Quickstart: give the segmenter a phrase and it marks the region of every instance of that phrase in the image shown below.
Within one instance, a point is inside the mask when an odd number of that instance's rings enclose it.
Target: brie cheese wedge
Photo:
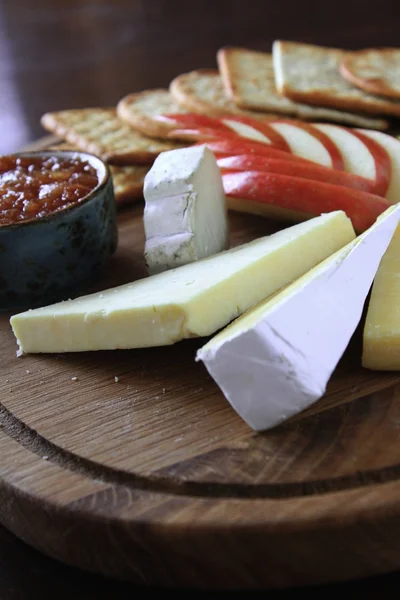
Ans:
[[[370,229],[281,292],[245,314],[213,338],[198,351],[196,359],[202,361],[232,406],[251,428],[259,431],[271,428],[306,408],[320,398],[361,317],[365,300],[382,256],[388,246],[400,217],[400,205],[387,210]]]
[[[220,252],[228,247],[228,228],[226,202],[221,175],[213,153],[205,146],[193,146],[162,153],[158,156],[144,181],[144,196],[145,200],[144,225],[146,238],[145,247],[145,260],[150,273],[156,273],[192,262]]]
[[[211,335],[248,309],[304,273],[353,239],[355,235],[351,222],[343,211],[336,211],[313,219],[208,258],[127,284],[98,293],[17,314],[11,318],[11,324],[20,347],[20,352],[66,352],[168,345],[190,337]]]

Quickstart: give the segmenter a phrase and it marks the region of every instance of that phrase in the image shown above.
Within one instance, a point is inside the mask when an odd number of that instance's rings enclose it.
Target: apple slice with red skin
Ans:
[[[227,157],[217,159],[217,163],[221,170],[238,171],[255,171],[285,175],[333,184],[373,193],[375,185],[373,181],[356,175],[336,170],[312,163],[308,164],[303,164],[295,161],[291,161],[255,155],[239,155]]]
[[[388,201],[379,196],[362,191],[331,184],[283,175],[251,171],[241,172],[222,171],[223,186],[228,202],[228,207],[235,209],[235,202],[230,205],[229,199],[233,198],[236,203],[236,210],[238,206],[237,201],[241,200],[239,210],[246,212],[246,201],[252,202],[248,212],[254,212],[253,207],[255,203],[262,207],[265,215],[287,217],[287,211],[297,214],[303,214],[304,218],[338,210],[343,210],[351,220],[356,231],[363,232],[373,224],[379,215],[392,205]]]
[[[291,152],[290,146],[285,138],[266,121],[253,119],[250,117],[231,115],[230,117],[218,119],[223,123],[235,131],[239,136],[253,140],[271,144],[279,149],[287,152]]]
[[[386,197],[390,185],[392,170],[392,165],[390,156],[385,147],[380,144],[360,131],[349,129],[350,132],[361,140],[367,147],[371,153],[374,159],[376,175],[375,176],[375,193],[384,197]]]
[[[204,137],[209,137],[210,132],[217,129],[227,134],[235,133],[237,136],[271,144],[282,150],[290,152],[290,147],[284,137],[267,123],[263,120],[253,119],[249,117],[234,115],[227,115],[227,117],[217,118],[207,116],[194,113],[175,113],[177,114],[158,115],[156,118],[163,121],[171,121],[183,127],[173,127],[168,137],[182,137],[182,139],[204,139]],[[232,137],[232,135],[227,135],[224,137]]]
[[[345,170],[363,177],[368,178],[375,182],[375,193],[384,197],[387,195],[391,179],[391,162],[390,157],[383,147],[379,143],[362,132],[353,129],[325,123],[323,124],[315,124],[314,126],[329,136],[332,140],[341,150],[345,163]]]
[[[221,129],[207,127],[198,128],[194,127],[182,128],[178,126],[176,128],[171,130],[167,135],[168,138],[185,141],[200,142],[216,139],[232,139],[239,140],[243,139],[237,133],[232,130],[227,129],[226,131]]]
[[[364,137],[367,137],[373,140],[386,150],[391,160],[391,174],[389,187],[385,196],[389,201],[395,204],[399,202],[400,196],[400,139],[382,132],[367,130],[357,130],[357,132],[363,134]]]
[[[177,113],[175,114],[157,115],[155,118],[162,121],[171,121],[179,125],[182,125],[184,129],[188,128],[192,129],[203,128],[219,129],[223,131],[231,131],[229,127],[224,124],[221,120],[216,118],[194,113]]]
[[[262,127],[256,128],[240,121],[229,118],[223,121],[231,125],[223,129],[219,127],[188,125],[185,127],[178,124],[175,128],[168,132],[168,138],[193,141],[200,141],[223,138],[226,139],[238,139],[246,141],[251,141],[274,147],[283,151],[290,152],[290,147],[281,135],[272,129],[265,129],[265,133],[262,132]]]
[[[292,153],[327,167],[334,168],[334,164],[341,166],[341,162],[337,160],[337,148],[331,155],[332,145],[327,147],[319,138],[318,136],[311,133],[306,124],[300,126],[295,122],[283,119],[270,122],[271,127],[275,128],[287,141],[290,147],[291,154]]]
[[[239,137],[233,130],[216,118],[194,113],[179,113],[175,114],[157,115],[155,118],[160,121],[166,122],[172,125],[167,137],[173,139],[187,141],[196,141],[204,139],[210,139],[222,137],[228,138]]]
[[[252,141],[237,137],[234,139],[214,139],[198,144],[205,144],[215,155],[218,158],[240,155],[256,155],[273,158],[278,158],[290,161],[308,164],[315,165],[315,162],[310,161],[301,157],[278,149],[270,145],[258,142]]]
[[[280,124],[280,123],[292,125],[303,130],[318,140],[324,147],[330,156],[331,162],[331,168],[343,171],[345,168],[343,157],[340,150],[329,136],[309,123],[305,123],[297,120],[285,119],[280,119],[271,121],[271,128],[275,124]]]

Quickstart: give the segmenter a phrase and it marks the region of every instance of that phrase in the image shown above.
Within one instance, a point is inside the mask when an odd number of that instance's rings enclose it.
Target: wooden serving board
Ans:
[[[196,351],[205,340],[190,340],[168,347],[135,350],[16,357],[16,343],[9,324],[9,313],[0,315],[0,521],[20,538],[52,557],[87,570],[147,584],[201,588],[272,588],[350,579],[400,569],[400,374],[371,372],[361,369],[361,327],[357,332],[330,383],[326,396],[302,415],[269,432],[257,435],[236,415],[202,365],[194,361]],[[109,287],[144,276],[142,204],[122,211],[119,218],[120,246],[98,288]],[[230,218],[232,246],[276,230],[279,225],[263,218],[231,213]]]

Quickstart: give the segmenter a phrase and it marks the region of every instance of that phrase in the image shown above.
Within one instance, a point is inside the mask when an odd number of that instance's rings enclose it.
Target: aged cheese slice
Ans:
[[[11,318],[11,324],[21,352],[57,352],[146,347],[172,344],[185,338],[210,335],[265,298],[304,273],[353,239],[355,235],[350,221],[343,211],[336,211],[313,219],[208,258],[112,289],[18,314]]]
[[[156,160],[145,179],[144,186],[145,207],[144,212],[144,225],[146,237],[145,250],[145,259],[149,272],[153,274],[198,260],[225,250],[228,244],[228,228],[226,202],[222,182],[222,178],[213,153],[204,145],[191,147],[162,153]]]
[[[380,370],[400,370],[400,227],[398,227],[387,250],[380,263],[373,285],[363,333],[363,350],[362,363],[365,368]]]
[[[197,359],[202,361],[233,407],[252,429],[259,430],[269,429],[309,406],[323,395],[329,379],[344,351],[361,317],[364,303],[380,261],[389,243],[400,218],[400,206],[388,209],[369,230],[271,299],[261,303],[218,334],[198,351]]]

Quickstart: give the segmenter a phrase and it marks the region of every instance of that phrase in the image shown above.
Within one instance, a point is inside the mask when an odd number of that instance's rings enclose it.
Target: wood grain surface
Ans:
[[[400,374],[371,372],[361,369],[360,328],[356,333],[322,400],[293,420],[269,432],[257,435],[237,416],[201,364],[194,361],[196,351],[205,340],[187,340],[173,346],[134,350],[16,357],[16,343],[8,322],[9,314],[0,315],[0,422],[0,521],[24,541],[54,558],[96,573],[158,586],[231,589],[274,588],[338,581],[390,571],[400,568],[399,516],[400,476]],[[96,290],[117,285],[146,275],[143,256],[142,203],[119,213],[120,245]],[[231,242],[233,246],[279,229],[282,225],[256,216],[230,213]]]

